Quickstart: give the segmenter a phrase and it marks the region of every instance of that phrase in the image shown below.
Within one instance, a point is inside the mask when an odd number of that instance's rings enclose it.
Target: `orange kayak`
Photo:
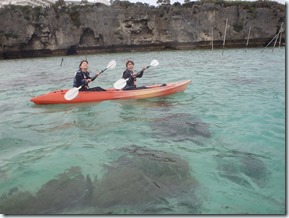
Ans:
[[[192,80],[186,80],[177,82],[169,83],[165,85],[161,84],[158,84],[150,86],[146,86],[146,89],[128,90],[117,90],[113,88],[107,89],[107,91],[80,91],[78,95],[74,99],[70,100],[66,100],[64,97],[65,93],[69,90],[59,90],[51,92],[31,98],[30,101],[36,104],[70,104],[81,103],[102,101],[106,100],[125,99],[136,99],[157,97],[169,95],[179,92],[183,92],[187,87]]]

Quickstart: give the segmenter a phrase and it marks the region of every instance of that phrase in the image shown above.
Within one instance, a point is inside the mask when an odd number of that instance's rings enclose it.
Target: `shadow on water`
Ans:
[[[175,106],[174,103],[165,98],[150,98],[148,99],[138,99],[120,100],[114,101],[119,104],[120,112],[120,116],[123,120],[128,121],[145,121],[149,120],[151,116],[158,116],[159,112],[167,112],[169,111]]]
[[[258,85],[258,82],[260,82],[260,78],[249,78],[245,76],[239,76],[238,75],[234,76],[235,77],[229,79],[229,82],[235,85]]]
[[[209,129],[209,125],[198,118],[196,118],[189,114],[183,113],[178,113],[155,119],[151,123],[152,128],[155,134],[155,137],[160,138],[170,138],[170,140],[177,141],[189,140],[196,143],[196,144],[201,145],[204,138],[210,138],[211,134]]]
[[[160,214],[164,213],[185,214],[194,214],[199,213],[201,203],[199,197],[197,196],[198,184],[195,178],[191,174],[191,170],[187,162],[181,159],[178,155],[131,145],[114,151],[121,153],[118,159],[110,163],[105,167],[106,171],[105,175],[99,180],[96,176],[93,182],[88,174],[86,177],[82,173],[80,167],[72,167],[46,183],[35,193],[31,193],[26,191],[22,191],[17,187],[11,189],[0,197],[0,212],[4,214],[109,214]]]
[[[121,100],[116,100],[117,102],[123,106],[129,106],[136,107],[134,106],[145,108],[149,108],[158,109],[156,108],[165,109],[169,109],[174,106],[174,105],[175,104],[165,97],[159,97],[155,98],[139,99]]]
[[[63,112],[69,112],[75,110],[75,111],[80,110],[78,111],[88,110],[93,107],[102,102],[94,102],[90,103],[90,102],[88,103],[70,104],[54,104],[42,105],[38,105],[31,103],[31,105],[30,105],[32,109],[35,109],[34,113],[41,113],[46,114],[44,113],[50,114],[48,113]]]

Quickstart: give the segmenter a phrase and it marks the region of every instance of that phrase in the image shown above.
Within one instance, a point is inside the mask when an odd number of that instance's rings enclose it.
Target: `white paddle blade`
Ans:
[[[114,88],[117,89],[123,89],[126,85],[126,81],[129,79],[121,79],[117,81],[114,83]]]
[[[159,64],[158,60],[154,59],[156,60],[152,60],[150,66],[154,66],[153,67],[160,65]]]
[[[113,69],[116,65],[116,64],[115,60],[112,60],[108,63],[107,68],[108,69]]]
[[[75,98],[78,94],[79,92],[79,88],[74,87],[74,88],[71,89],[67,91],[65,95],[64,96],[65,99],[67,100],[71,100]]]

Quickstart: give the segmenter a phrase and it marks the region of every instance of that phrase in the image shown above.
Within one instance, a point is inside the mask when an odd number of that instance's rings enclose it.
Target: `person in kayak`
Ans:
[[[122,79],[128,79],[127,82],[126,86],[122,89],[124,90],[141,89],[148,88],[144,86],[136,88],[136,78],[141,78],[143,75],[145,69],[143,66],[143,68],[140,72],[136,73],[134,70],[134,62],[132,60],[128,60],[126,63],[126,69],[123,73]]]
[[[80,62],[79,69],[75,74],[74,78],[73,87],[77,87],[82,86],[82,88],[78,91],[106,91],[106,90],[98,86],[97,87],[89,88],[88,83],[95,80],[100,74],[98,71],[95,76],[91,77],[90,76],[90,72],[88,72],[88,61],[86,60],[84,60]]]

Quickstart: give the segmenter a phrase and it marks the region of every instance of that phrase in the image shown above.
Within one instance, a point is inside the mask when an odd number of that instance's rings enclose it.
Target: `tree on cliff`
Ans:
[[[66,4],[64,0],[60,0],[56,1],[54,5],[57,7],[61,7],[60,8],[64,6],[66,6]]]
[[[170,5],[170,0],[157,0],[157,4],[160,5]]]

